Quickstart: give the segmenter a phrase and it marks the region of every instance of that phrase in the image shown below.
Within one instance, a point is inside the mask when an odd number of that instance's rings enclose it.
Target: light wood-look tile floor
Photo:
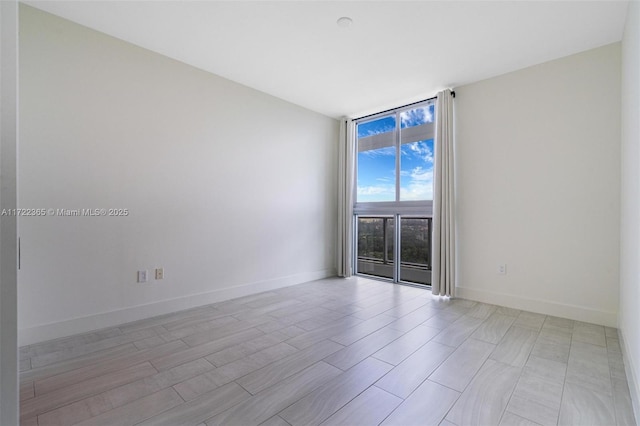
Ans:
[[[435,298],[426,290],[360,278],[320,280],[93,332],[21,348],[21,421],[23,425],[259,425],[557,425],[631,425],[635,423],[616,329],[464,300]]]

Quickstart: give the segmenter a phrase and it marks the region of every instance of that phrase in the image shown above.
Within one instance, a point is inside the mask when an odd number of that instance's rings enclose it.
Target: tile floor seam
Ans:
[[[567,381],[567,371],[565,371],[565,376],[563,382],[563,386],[561,398],[560,403],[560,408],[558,414],[558,418],[556,424],[557,426],[558,424],[559,426],[562,413],[563,404],[565,400],[565,393]],[[571,352],[573,344],[573,340],[572,338],[570,345],[569,359],[567,361],[567,369],[568,371],[569,361],[571,356]],[[572,332],[573,334],[573,329]]]
[[[521,368],[520,374],[511,393],[510,394],[507,402],[501,414],[498,424],[500,424],[505,414],[508,410],[509,405],[517,387],[519,382],[523,375],[527,364],[531,355],[530,351],[524,364]]]

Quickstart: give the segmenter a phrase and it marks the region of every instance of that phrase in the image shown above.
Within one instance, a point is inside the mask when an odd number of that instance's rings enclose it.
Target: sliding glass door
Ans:
[[[390,279],[394,279],[395,275],[394,267],[395,251],[395,217],[358,217],[357,222],[357,272],[363,274]]]
[[[401,282],[425,285],[431,285],[431,220],[433,191],[434,101],[426,101],[411,106],[385,112],[357,120],[356,157],[354,220],[354,246],[356,273]]]
[[[396,215],[392,216],[362,216],[358,215],[356,221],[356,273],[400,282],[425,285],[431,285],[431,218]],[[399,258],[399,262],[394,261]]]
[[[398,281],[427,285],[431,285],[431,218],[421,217],[400,217],[400,242],[399,251],[400,265]]]

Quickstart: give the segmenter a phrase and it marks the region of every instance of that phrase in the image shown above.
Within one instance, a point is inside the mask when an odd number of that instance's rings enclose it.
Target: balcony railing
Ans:
[[[396,226],[397,216],[389,217],[377,217],[369,216],[357,218],[357,273],[392,279],[395,279],[395,254],[399,253],[400,261],[397,281],[427,285],[431,285],[431,241],[432,219],[427,217],[405,217],[399,216],[400,226],[399,250],[395,250],[396,238]]]

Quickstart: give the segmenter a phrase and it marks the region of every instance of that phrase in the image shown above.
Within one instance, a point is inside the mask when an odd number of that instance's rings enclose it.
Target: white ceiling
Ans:
[[[112,1],[25,1],[25,3],[110,35],[332,117],[363,115],[433,96],[440,89],[469,83],[621,40],[628,2],[620,1],[265,1]],[[352,17],[353,25],[348,28],[340,28],[335,21],[342,16]]]

